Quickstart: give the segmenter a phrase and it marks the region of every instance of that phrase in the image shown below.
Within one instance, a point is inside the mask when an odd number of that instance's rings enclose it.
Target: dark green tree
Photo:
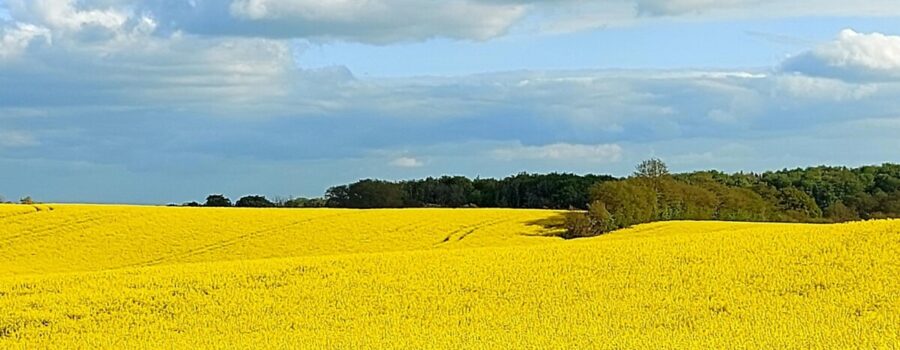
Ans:
[[[404,195],[403,186],[399,183],[395,183],[381,180],[365,179],[349,185],[333,187],[326,192],[326,199],[329,206],[352,208],[398,208],[404,206]]]
[[[779,192],[779,207],[783,212],[787,219],[793,221],[803,222],[822,217],[822,212],[812,197],[806,193],[794,187],[786,187]]]
[[[212,194],[214,195],[209,195],[206,199],[204,206],[211,207],[231,207],[232,203],[230,199],[221,194]]]
[[[249,195],[241,198],[235,203],[236,207],[262,208],[275,207],[275,204],[267,199],[265,196],[255,195]]]
[[[325,194],[325,199],[327,207],[332,207],[345,208],[350,207],[350,190],[349,185],[341,185],[339,186],[335,186],[328,189]]]
[[[314,208],[325,207],[327,203],[325,199],[321,198],[309,198],[299,197],[297,198],[288,199],[284,202],[283,206],[289,208]]]
[[[834,222],[844,222],[858,220],[860,219],[858,213],[854,210],[844,205],[842,201],[838,201],[829,206],[825,211],[825,217]]]

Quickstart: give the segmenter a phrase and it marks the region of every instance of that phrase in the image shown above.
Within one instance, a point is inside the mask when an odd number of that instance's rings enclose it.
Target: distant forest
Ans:
[[[322,198],[296,198],[271,201],[261,196],[247,196],[234,203],[222,195],[211,195],[204,204],[194,203],[189,205],[255,207],[314,207],[359,208],[468,207],[573,209],[589,212],[584,222],[573,222],[569,224],[587,226],[584,230],[594,233],[651,221],[688,219],[696,220],[766,221],[789,222],[839,222],[863,219],[900,218],[900,164],[887,164],[854,168],[822,166],[755,173],[739,173],[729,174],[717,171],[701,171],[671,175],[664,162],[656,158],[640,163],[632,176],[621,178],[605,175],[579,175],[562,173],[540,174],[523,173],[501,179],[448,176],[396,182],[368,179],[329,188]]]

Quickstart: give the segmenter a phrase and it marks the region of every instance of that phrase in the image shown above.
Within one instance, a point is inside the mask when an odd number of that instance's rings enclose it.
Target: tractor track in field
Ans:
[[[49,226],[43,229],[33,230],[13,235],[12,236],[0,237],[0,247],[2,247],[23,239],[38,239],[50,236],[58,232],[65,230],[70,229],[74,226],[79,226],[99,221],[103,219],[114,217],[119,217],[119,215],[106,215],[102,216],[96,216],[85,218],[80,218],[73,220],[63,222],[57,225]]]
[[[332,218],[349,215],[358,214],[361,212],[346,212],[337,214],[325,215],[319,217],[304,219],[281,226],[267,228],[250,232],[195,248],[172,254],[167,255],[162,257],[142,262],[124,265],[117,268],[142,267],[146,267],[158,265],[169,262],[223,249],[253,238],[259,237],[267,233],[294,227],[312,222],[318,220]]]
[[[3,216],[0,216],[0,220],[4,220],[8,219],[17,218],[24,216],[40,213],[42,212],[53,211],[54,209],[53,207],[47,206],[47,209],[45,210],[39,206],[33,205],[29,206],[35,211],[30,211],[18,212]]]
[[[516,218],[502,217],[482,221],[469,226],[462,227],[449,233],[441,242],[436,243],[433,247],[437,247],[451,242],[452,241],[458,242],[464,239],[476,231],[489,227],[516,220]]]

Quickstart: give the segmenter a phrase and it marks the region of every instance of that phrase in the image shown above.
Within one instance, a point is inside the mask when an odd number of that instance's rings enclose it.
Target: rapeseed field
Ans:
[[[595,238],[566,241],[546,236],[552,232],[537,223],[560,215],[555,211],[478,209],[354,210],[317,209],[285,210],[133,207],[123,206],[40,205],[0,207],[0,349],[89,348],[485,348],[795,348],[900,348],[900,221],[874,221],[832,225],[697,222],[673,222],[642,225]]]
[[[543,244],[552,238],[534,239],[548,231],[534,222],[559,213],[550,211],[501,209],[481,210],[408,209],[398,210],[290,209],[190,208],[83,205],[42,205],[36,206],[0,205],[0,277],[14,275],[89,271],[198,262],[362,253],[381,253],[397,251],[534,244]]]

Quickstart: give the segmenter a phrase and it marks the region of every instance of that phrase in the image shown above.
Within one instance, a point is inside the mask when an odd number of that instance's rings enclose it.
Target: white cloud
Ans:
[[[12,148],[31,147],[40,145],[39,141],[34,136],[27,132],[12,130],[7,130],[3,131],[0,131],[0,147]]]
[[[676,15],[708,12],[715,9],[743,7],[772,1],[756,0],[635,0],[638,11],[643,14],[656,16],[665,15]]]
[[[378,44],[425,40],[436,37],[472,40],[485,40],[501,36],[526,15],[527,6],[513,2],[505,3],[484,2],[475,0],[428,1],[418,0],[346,0],[330,1],[308,0],[245,0],[197,2],[193,4],[144,0],[135,2],[139,10],[152,13],[167,30],[210,35],[229,35],[280,38],[303,38],[318,41],[342,40]]]
[[[76,31],[89,27],[98,27],[113,30],[117,30],[125,25],[130,16],[125,10],[108,7],[101,9],[82,9],[76,8],[76,0],[8,0],[8,5],[16,18],[42,24],[57,30]],[[105,4],[101,1],[86,1],[85,3]]]
[[[893,0],[865,0],[849,2],[842,0],[615,0],[593,1],[567,0],[530,0],[521,3],[532,3],[528,14],[539,15],[543,21],[536,26],[542,31],[553,33],[579,31],[600,28],[631,26],[652,22],[677,20],[682,21],[710,21],[809,17],[900,16],[900,2]],[[505,2],[517,2],[510,0]]]
[[[633,0],[639,13],[646,16],[681,16],[702,19],[754,17],[759,18],[813,16],[882,16],[896,14],[900,11],[900,4],[892,0],[862,0],[850,2],[842,0]]]
[[[487,40],[503,36],[520,25],[541,31],[561,32],[637,24],[644,22],[682,18],[695,21],[726,19],[819,16],[879,16],[900,15],[900,2],[892,0],[864,0],[852,2],[833,0],[612,0],[594,1],[572,0],[331,0],[218,0],[214,1],[154,0],[8,0],[9,16],[17,20],[51,28],[61,32],[76,32],[93,37],[128,31],[144,18],[151,20],[161,33],[186,33],[213,36],[240,36],[278,38],[300,38],[315,41],[348,41],[378,44],[426,40],[437,37],[467,40]]]
[[[28,48],[32,41],[37,38],[43,38],[48,44],[53,40],[49,29],[25,23],[17,23],[12,27],[0,27],[0,59],[8,58],[16,56]]]
[[[395,167],[406,168],[418,168],[424,166],[424,162],[423,162],[418,159],[411,157],[400,157],[393,160],[388,164]]]
[[[806,74],[841,78],[847,80],[873,80],[896,79],[900,78],[900,36],[890,35],[879,33],[859,33],[851,29],[842,30],[835,40],[793,58],[785,63],[784,70]]]
[[[166,37],[151,34],[147,29],[154,25],[140,17],[129,30],[101,40],[82,40],[72,35],[50,37],[55,31],[30,25],[22,26],[1,36],[0,58],[21,56],[24,49],[31,43],[27,58],[8,62],[0,71],[0,78],[16,82],[16,89],[0,90],[0,100],[15,101],[11,106],[34,107],[52,107],[56,106],[104,108],[177,106],[183,110],[202,108],[215,112],[210,106],[229,106],[219,110],[226,114],[233,114],[234,108],[253,107],[255,117],[265,110],[261,104],[276,98],[283,98],[300,74],[311,75],[307,81],[314,80],[313,73],[296,70],[290,45],[283,41],[247,38],[209,38],[175,35]],[[48,38],[47,45],[33,45],[39,35]]]
[[[826,60],[828,64],[839,67],[851,67],[862,68],[879,71],[888,71],[897,72],[900,67],[900,36],[891,36],[878,33],[864,34],[858,33],[849,28],[839,34],[837,40],[816,50],[815,53]]]
[[[779,76],[774,77],[775,82],[774,86],[773,93],[777,95],[784,95],[804,99],[817,100],[830,100],[837,101],[858,100],[874,94],[878,91],[878,85],[872,84],[854,84],[831,78],[817,77],[813,77],[802,75],[793,74],[789,75]]]
[[[561,143],[539,146],[528,146],[520,145],[513,147],[497,149],[491,152],[494,157],[505,160],[542,160],[565,161],[574,161],[604,163],[615,162],[621,159],[623,150],[619,145],[613,144],[601,144],[593,145]]]
[[[260,172],[252,164],[315,162],[315,167],[344,164],[333,173],[346,173],[354,160],[365,159],[371,169],[397,174],[408,168],[453,173],[463,164],[473,164],[470,169],[493,168],[501,176],[518,170],[603,171],[635,162],[641,146],[708,138],[699,150],[685,146],[678,153],[697,153],[707,165],[728,156],[714,149],[725,142],[739,144],[758,138],[805,134],[814,126],[844,123],[858,119],[900,115],[900,84],[882,81],[864,83],[770,70],[636,70],[516,71],[467,76],[357,79],[343,66],[308,71],[297,67],[288,40],[192,34],[161,29],[166,21],[137,10],[117,30],[99,28],[108,35],[93,35],[96,25],[70,26],[31,25],[47,29],[47,44],[39,45],[44,35],[34,35],[27,46],[12,45],[23,59],[0,63],[0,81],[15,81],[16,89],[0,89],[0,119],[3,130],[27,130],[30,134],[6,133],[2,158],[115,166],[138,174],[163,169],[190,173],[198,161],[213,165],[239,158],[248,174]],[[827,147],[812,147],[795,153],[797,157],[828,153]],[[427,162],[408,155],[408,149],[428,155]],[[484,146],[461,150],[458,145],[471,142]],[[437,152],[426,147],[437,144],[450,145]],[[809,145],[828,145],[811,135]],[[389,149],[397,152],[372,154],[371,149]],[[8,22],[4,34],[20,28]]]

